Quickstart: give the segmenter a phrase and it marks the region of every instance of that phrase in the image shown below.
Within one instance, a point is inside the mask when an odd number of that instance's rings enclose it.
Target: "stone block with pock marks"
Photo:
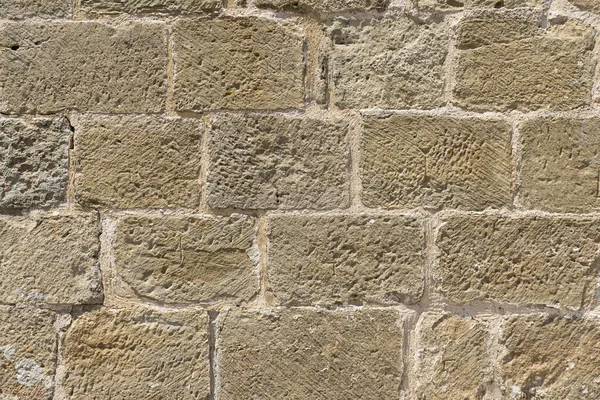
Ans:
[[[596,0],[568,0],[570,3],[579,8],[586,11],[592,11],[598,13],[600,13],[600,3]]]
[[[256,0],[256,6],[260,8],[270,8],[279,10],[300,12],[305,11],[328,12],[350,12],[355,11],[384,10],[388,7],[389,0]]]
[[[549,0],[410,0],[413,6],[420,9],[429,10],[441,10],[446,11],[466,9],[503,9],[526,8],[540,8],[546,5]]]
[[[185,15],[215,11],[221,9],[222,5],[222,0],[82,0],[81,9],[84,13],[94,16],[98,15],[113,14],[117,15],[122,13],[139,14],[162,14],[169,13]]]
[[[0,15],[2,19],[20,19],[33,17],[37,17],[49,19],[60,18],[71,18],[71,11],[70,0],[0,0]]]
[[[415,303],[420,300],[423,289],[424,248],[425,244],[423,221],[415,217],[362,215],[348,214],[344,215],[277,215],[269,218],[268,273],[273,293],[282,304],[305,305],[319,305],[350,304],[367,302],[386,303]]]

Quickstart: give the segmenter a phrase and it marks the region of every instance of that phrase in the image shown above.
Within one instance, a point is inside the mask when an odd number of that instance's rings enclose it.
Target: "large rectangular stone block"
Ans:
[[[98,261],[100,228],[97,213],[63,212],[48,214],[34,214],[29,217],[13,216],[0,216],[0,277],[0,303],[15,303],[29,301],[54,304],[86,304],[102,302],[102,289]]]
[[[19,19],[33,17],[37,17],[49,19],[54,18],[70,18],[71,14],[71,9],[70,0],[0,0],[0,17],[3,19]]]
[[[410,0],[410,3],[413,7],[426,10],[445,11],[458,11],[464,9],[503,9],[526,8],[540,8],[548,4],[548,0]]]
[[[435,274],[439,281],[441,289],[451,303],[465,303],[475,300],[489,300],[522,305],[563,307],[576,310],[591,304],[597,286],[599,260],[600,226],[597,218],[546,217],[512,217],[456,215],[444,218],[436,241],[440,254]]]
[[[376,10],[384,11],[387,7],[390,0],[301,0],[257,0],[255,3],[258,8],[269,8],[283,11],[306,12],[352,12]]]
[[[395,400],[399,398],[399,388],[403,371],[402,349],[403,337],[403,315],[396,310],[355,310],[321,311],[305,309],[281,309],[269,311],[230,311],[217,319],[216,357],[218,361],[216,399],[261,399],[266,397],[274,399],[302,400],[320,398],[331,400],[359,399],[364,400]]]
[[[166,98],[166,85],[167,47],[165,26],[161,23],[125,23],[114,25],[91,22],[50,22],[29,21],[8,23],[0,27],[0,113],[33,113],[47,114],[66,109],[77,109],[85,112],[108,113],[156,113],[163,111]]]
[[[258,290],[258,278],[255,251],[255,218],[238,215],[227,217],[191,216],[187,217],[173,216],[152,216],[128,215],[118,220],[116,233],[115,254],[115,262],[118,273],[137,293],[147,298],[169,303],[205,303],[215,301],[225,301],[237,304],[244,300],[249,300]]]
[[[269,218],[268,274],[273,293],[282,304],[305,305],[361,304],[365,302],[390,303],[415,303],[420,300],[423,289],[424,248],[425,244],[423,221],[416,217],[356,215],[277,215]]]
[[[247,16],[249,17],[227,17],[212,19],[181,20],[174,25],[174,47],[175,71],[174,94],[175,106],[178,111],[194,111],[228,109],[233,110],[249,109],[254,110],[302,108],[304,96],[304,38],[300,30],[290,24],[272,19]]]
[[[197,208],[199,203],[200,148],[203,126],[199,120],[191,119],[176,119],[150,116],[136,117],[81,117],[76,124],[74,147],[75,185],[75,194],[78,201],[85,206],[119,208]]]
[[[219,10],[222,5],[222,0],[81,0],[81,10],[88,15],[95,16],[107,14],[120,14],[124,13],[137,14],[161,14],[170,13],[178,15],[192,14],[208,12]]]
[[[229,114],[216,117],[212,124],[208,147],[210,162],[207,177],[207,204],[214,208],[287,209],[299,208],[324,209],[347,207],[349,202],[349,145],[347,140],[348,124],[340,119],[322,120],[304,117],[277,115],[248,115]]]
[[[495,119],[461,118],[449,116],[393,115],[387,117],[365,116],[362,140],[360,174],[363,188],[362,202],[369,207],[398,208],[409,209],[419,207],[436,209],[449,208],[477,210],[510,206],[512,202],[511,130],[508,123]]]

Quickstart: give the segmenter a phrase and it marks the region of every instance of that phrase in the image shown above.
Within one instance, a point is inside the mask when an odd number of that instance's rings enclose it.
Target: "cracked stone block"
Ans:
[[[49,400],[53,398],[56,359],[57,333],[54,327],[55,315],[52,311],[33,308],[26,308],[0,305],[0,398],[8,400],[18,399]]]
[[[94,207],[135,208],[197,208],[199,203],[200,143],[204,128],[200,120],[167,118],[155,116],[126,117],[81,117],[77,123],[74,144],[75,196],[82,205]]]
[[[512,205],[511,127],[506,122],[494,119],[460,118],[450,116],[392,115],[387,117],[365,116],[361,146],[360,174],[363,188],[362,201],[367,207],[400,208],[409,209],[419,207],[436,209],[447,208],[482,210],[486,208],[500,208]]]
[[[174,51],[175,69],[174,96],[175,106],[178,111],[229,110],[254,110],[302,108],[304,97],[304,38],[302,32],[291,24],[266,18],[249,16],[245,17],[225,17],[213,19],[180,20],[174,24]]]
[[[257,0],[255,4],[259,8],[268,8],[283,11],[306,12],[314,11],[319,12],[351,12],[377,10],[382,11],[386,9],[390,0]]]
[[[50,304],[91,304],[101,302],[103,296],[98,261],[100,226],[97,213],[88,213],[64,211],[59,213],[51,213],[43,214],[35,213],[28,217],[16,216],[0,216],[0,261],[0,303],[36,302]]]
[[[269,218],[268,272],[273,294],[285,305],[328,305],[372,302],[389,304],[398,303],[415,303],[420,300],[423,290],[424,247],[425,243],[423,221],[416,217],[355,215],[276,215]]]
[[[248,115],[226,114],[213,119],[208,147],[210,164],[207,175],[207,201],[209,206],[215,208],[276,209],[326,209],[347,207],[349,202],[349,146],[347,141],[348,123],[339,119],[322,120],[297,116],[257,114]]]
[[[117,222],[115,253],[115,264],[119,275],[139,294],[145,297],[168,303],[202,303],[221,301],[237,304],[248,300],[258,292],[258,275],[256,270],[258,259],[257,249],[255,245],[255,219],[251,217],[235,214],[229,217],[154,216],[127,215]]]
[[[600,261],[598,249],[600,242],[600,227],[596,218],[550,217],[524,216],[514,217],[456,215],[443,218],[437,239],[439,254],[438,265],[434,274],[439,283],[441,291],[450,302],[459,304],[480,300],[489,300],[520,305],[561,307],[576,310],[589,306],[593,300],[597,284]]]
[[[301,400],[319,398],[334,400],[358,399],[365,400],[385,400],[398,399],[403,370],[402,355],[403,331],[403,314],[395,310],[373,309],[340,310],[332,311],[301,309],[278,309],[269,311],[252,311],[232,310],[220,316],[217,322],[216,356],[219,361],[216,392],[218,399],[259,399],[268,394],[269,398],[276,399]]]
[[[15,208],[46,207],[54,205],[64,200],[68,176],[68,149],[71,133],[68,121],[63,118],[48,119],[44,118],[39,118],[29,122],[19,119],[8,119],[0,118],[0,158],[3,168],[2,175],[0,179],[0,208]]]
[[[74,321],[64,338],[64,354],[65,374],[62,384],[70,399],[111,399],[116,398],[126,400],[149,399],[208,399],[210,394],[208,328],[209,320],[205,311],[160,311],[140,308],[115,310],[103,308],[82,315]]]
[[[161,23],[126,23],[111,25],[93,22],[73,22],[28,21],[7,23],[0,27],[0,112],[12,114],[30,113],[47,114],[67,109],[76,109],[83,112],[106,113],[157,113],[163,111],[166,98],[166,83],[167,47],[165,26]]]
[[[20,19],[34,17],[49,19],[60,18],[71,18],[71,8],[69,0],[0,0],[0,16],[4,19]]]
[[[100,16],[108,14],[113,14],[118,15],[123,13],[136,14],[174,14],[179,15],[204,13],[221,10],[222,4],[221,0],[82,0],[81,6],[81,10],[85,13],[92,16]]]
[[[408,17],[366,19],[342,18],[334,19],[325,27],[334,44],[332,57],[333,79],[335,90],[335,102],[338,107],[359,109],[378,108],[398,109],[407,108],[434,108],[444,105],[443,93],[444,81],[443,65],[446,58],[449,39],[447,25],[442,21],[424,22]]]

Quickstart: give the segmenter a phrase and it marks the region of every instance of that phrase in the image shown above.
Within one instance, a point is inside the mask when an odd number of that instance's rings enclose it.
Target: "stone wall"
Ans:
[[[467,400],[600,399],[600,78],[599,57],[600,1],[594,0],[112,0],[0,0],[0,300],[0,400],[90,399]]]

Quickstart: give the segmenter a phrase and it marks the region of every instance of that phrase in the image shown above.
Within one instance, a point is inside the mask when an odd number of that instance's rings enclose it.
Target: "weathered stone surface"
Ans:
[[[579,8],[587,11],[591,11],[600,13],[600,3],[596,0],[568,0],[570,3]]]
[[[273,294],[284,304],[306,305],[313,304],[325,305],[361,303],[365,301],[384,303],[415,303],[419,301],[423,292],[424,245],[425,241],[423,222],[416,217],[349,215],[282,215],[270,217],[269,223],[268,272]]]
[[[371,108],[433,108],[443,105],[443,65],[447,55],[448,41],[447,26],[442,22],[423,23],[406,17],[364,19],[338,18],[327,27],[334,44],[332,61],[335,101],[339,107],[364,109]]]
[[[79,202],[87,206],[101,206],[119,208],[175,208],[179,207],[196,208],[199,203],[199,195],[200,145],[203,127],[199,120],[189,119],[176,119],[157,117],[106,117],[96,118],[80,118],[76,126],[74,145],[75,185],[76,197]]]
[[[161,312],[153,310],[135,309],[112,310],[103,308],[80,316],[66,334],[64,342],[64,360],[66,371],[63,384],[69,397],[75,399],[107,399],[117,398],[125,400],[144,399],[208,399],[210,390],[209,369],[208,316],[204,311],[181,311]]]
[[[486,120],[475,118],[458,118],[449,116],[393,115],[383,118],[368,115],[364,119],[364,129],[361,146],[362,150],[360,171],[363,189],[362,199],[364,204],[370,207],[399,208],[451,208],[481,210],[487,208],[499,208],[510,205],[512,200],[511,127],[501,120]]]
[[[500,343],[506,347],[506,353],[502,361],[504,398],[521,400],[530,399],[549,399],[584,400],[600,398],[600,325],[597,320],[585,320],[578,317],[560,317],[539,314],[527,316],[511,316],[507,318]]]
[[[234,215],[230,217],[216,217],[142,216],[128,215],[119,220],[117,225],[115,251],[115,261],[118,273],[138,294],[160,301],[174,303],[208,302],[221,300],[237,303],[251,298],[258,291],[258,277],[255,269],[257,264],[251,259],[254,255],[254,218],[240,215]]]
[[[217,379],[220,384],[216,389],[218,399],[255,399],[264,398],[296,400],[319,398],[334,400],[350,399],[375,400],[398,399],[400,382],[403,371],[402,360],[402,314],[392,310],[365,310],[321,311],[302,309],[284,309],[260,312],[231,311],[219,318],[217,333],[217,358],[220,362]]]
[[[340,12],[364,11],[371,10],[384,10],[388,7],[389,0],[256,0],[256,6],[260,8],[271,8],[279,10],[294,11]]]
[[[137,14],[161,14],[165,13],[182,14],[191,14],[207,12],[219,10],[222,6],[221,0],[82,0],[81,7],[82,11],[89,15],[118,14],[124,13]]]
[[[426,313],[421,316],[416,328],[415,343],[416,353],[412,378],[416,384],[416,398],[430,400],[464,399],[492,399],[494,395],[488,386],[493,382],[492,357],[488,352],[491,342],[488,321],[448,314]]]
[[[175,24],[174,33],[175,80],[174,87],[174,97],[177,111],[194,111],[224,109],[286,109],[303,107],[303,97],[304,57],[303,52],[304,40],[300,30],[286,23],[270,19],[249,16],[247,17],[226,17],[214,19],[182,20]]]
[[[19,119],[0,119],[0,159],[2,163],[2,175],[0,179],[0,208],[24,208],[36,206],[44,207],[54,205],[63,199],[67,185],[68,165],[68,153],[69,139],[71,134],[67,120],[63,118],[45,119],[39,118],[29,123]]]
[[[166,97],[166,58],[167,48],[165,28],[162,23],[127,23],[112,25],[90,22],[8,22],[0,28],[0,113],[37,113],[46,114],[65,109],[73,108],[83,111],[103,113],[132,113],[159,112],[163,110]]]
[[[32,308],[20,308],[4,306],[0,306],[0,398],[8,400],[21,399],[49,400],[53,397],[56,356],[55,352],[57,335],[53,326],[55,319],[54,312]]]
[[[526,111],[540,109],[567,110],[582,106],[590,102],[593,72],[592,50],[594,45],[594,31],[582,23],[568,22],[563,25],[552,26],[546,30],[540,29],[529,35],[529,30],[515,21],[507,22],[501,17],[492,15],[464,19],[457,27],[457,45],[459,49],[455,71],[455,85],[453,91],[456,104],[461,107],[474,110],[495,110],[499,111],[514,110]]]
[[[61,18],[70,17],[70,11],[71,9],[69,0],[0,0],[0,17],[3,19],[19,19],[31,17],[52,18]]]
[[[207,179],[207,201],[210,206],[216,208],[284,209],[299,208],[321,209],[347,207],[349,200],[349,179],[348,172],[349,152],[347,140],[348,124],[339,119],[323,120],[303,117],[271,115],[229,115],[218,116],[213,122],[209,145],[210,164]]]
[[[600,118],[573,119],[554,117],[543,117],[526,121],[520,127],[520,135],[522,147],[521,182],[519,193],[519,199],[527,208],[561,212],[590,212],[600,210],[600,157],[598,153],[600,146]]]
[[[0,216],[0,277],[0,302],[11,303],[30,301],[57,304],[85,304],[101,302],[102,292],[97,259],[99,248],[100,225],[96,213],[63,212],[59,214],[34,214],[29,217],[11,216]]]
[[[473,9],[481,8],[484,9],[509,9],[527,7],[541,7],[547,4],[547,0],[411,0],[412,5],[415,7],[428,10],[430,9],[439,10],[450,10]]]
[[[437,240],[440,256],[436,274],[440,281],[442,291],[452,303],[463,303],[480,299],[487,299],[516,304],[561,306],[576,309],[589,305],[594,296],[600,262],[598,247],[600,240],[599,220],[591,218],[547,217],[510,217],[456,215],[444,219]]]

